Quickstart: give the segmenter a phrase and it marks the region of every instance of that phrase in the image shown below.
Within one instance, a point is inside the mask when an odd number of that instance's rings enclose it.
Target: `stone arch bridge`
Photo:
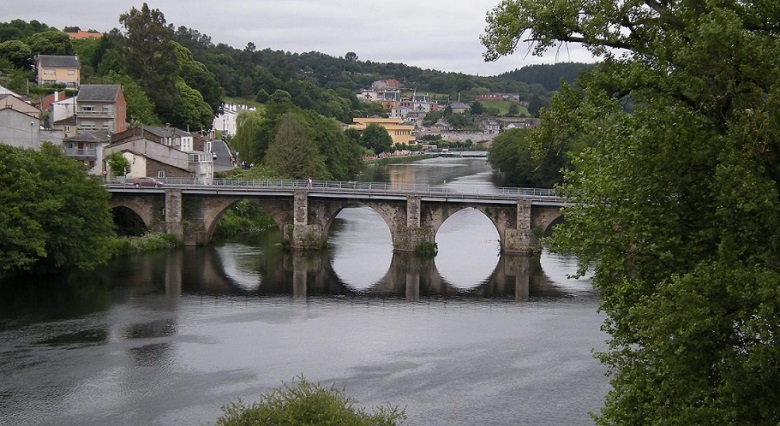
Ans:
[[[483,213],[495,226],[499,236],[501,250],[505,253],[531,255],[541,251],[538,235],[561,218],[561,208],[566,202],[550,190],[507,188],[492,189],[488,192],[472,191],[441,186],[346,182],[317,182],[312,186],[304,181],[232,181],[215,181],[216,185],[200,185],[166,182],[165,188],[140,188],[119,184],[106,185],[111,195],[110,204],[112,208],[125,207],[135,212],[149,229],[174,235],[186,245],[200,245],[208,243],[220,218],[229,207],[243,198],[253,201],[272,217],[282,232],[286,242],[293,249],[310,249],[322,247],[326,242],[330,226],[340,210],[357,203],[370,207],[382,217],[390,230],[394,251],[411,253],[426,244],[433,244],[438,230],[448,217],[465,208],[473,208]]]

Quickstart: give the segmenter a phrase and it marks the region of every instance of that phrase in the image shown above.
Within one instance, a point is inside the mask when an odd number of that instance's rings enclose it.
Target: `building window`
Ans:
[[[158,170],[157,175],[158,178],[165,178],[165,171],[163,170]]]
[[[67,74],[71,76],[75,75],[75,70],[67,70]]]
[[[56,73],[57,72],[53,69],[45,69],[43,73],[45,74],[43,75],[55,75]]]

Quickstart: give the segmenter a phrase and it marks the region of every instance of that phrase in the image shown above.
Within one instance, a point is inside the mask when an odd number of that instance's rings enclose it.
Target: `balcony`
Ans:
[[[194,154],[190,153],[189,156],[189,163],[212,163],[213,161],[214,155],[211,153],[198,153]]]
[[[97,118],[110,118],[108,119],[114,118],[114,110],[105,110],[101,111],[95,110],[78,110],[76,114],[78,117]]]
[[[69,158],[86,159],[97,159],[97,150],[94,148],[63,148],[64,155]]]

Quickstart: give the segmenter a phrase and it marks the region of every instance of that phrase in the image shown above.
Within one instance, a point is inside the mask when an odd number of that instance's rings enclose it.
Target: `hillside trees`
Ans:
[[[532,135],[538,145],[553,148],[573,144],[584,147],[574,159],[561,190],[573,204],[564,210],[569,226],[556,229],[552,242],[555,249],[577,253],[584,269],[591,262],[596,268],[593,282],[601,294],[601,309],[608,315],[604,327],[610,335],[609,349],[599,357],[609,368],[612,388],[596,421],[600,424],[773,424],[780,422],[780,351],[778,315],[780,308],[780,163],[780,124],[776,112],[780,103],[780,26],[773,17],[780,16],[780,2],[603,2],[596,9],[590,1],[534,2],[506,0],[488,14],[488,26],[482,38],[488,61],[513,52],[521,40],[532,40],[535,55],[565,43],[582,43],[603,59],[573,87],[564,87],[542,114],[542,127]],[[620,57],[609,49],[620,48]]]

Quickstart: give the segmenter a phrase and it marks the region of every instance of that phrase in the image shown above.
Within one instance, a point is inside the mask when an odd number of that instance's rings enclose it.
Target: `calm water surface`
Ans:
[[[24,291],[4,291],[0,310],[0,425],[200,425],[213,423],[224,404],[241,399],[247,402],[301,374],[311,381],[338,385],[365,407],[391,403],[405,408],[412,425],[592,425],[588,412],[598,410],[608,387],[603,368],[592,356],[592,349],[603,349],[606,336],[598,330],[604,318],[596,312],[598,299],[588,279],[570,280],[565,277],[575,269],[576,259],[545,253],[537,260],[499,255],[497,234],[487,218],[473,210],[464,210],[448,219],[438,234],[439,255],[428,263],[392,253],[389,231],[380,217],[367,207],[345,208],[331,231],[328,251],[318,254],[292,254],[282,251],[278,231],[243,240],[122,259],[93,274],[83,274]],[[485,160],[437,159],[375,171],[370,179],[404,182],[493,186]],[[531,271],[530,281],[517,280],[519,270]]]

